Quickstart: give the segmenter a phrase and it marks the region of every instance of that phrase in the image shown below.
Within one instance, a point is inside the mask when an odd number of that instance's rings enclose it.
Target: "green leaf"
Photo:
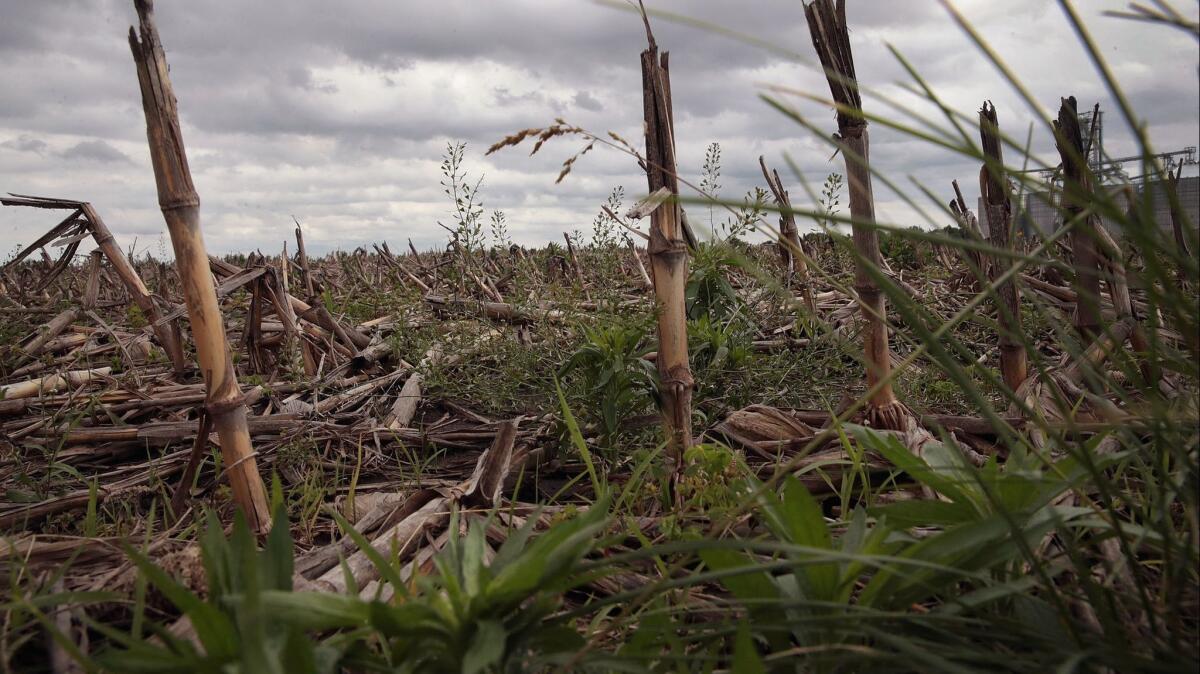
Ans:
[[[920,527],[949,527],[978,519],[978,513],[968,505],[954,502],[921,500],[901,501],[868,509],[869,513],[877,517],[886,517],[889,523],[901,528]]]
[[[895,437],[886,435],[862,426],[847,425],[863,444],[879,453],[890,462],[919,482],[942,494],[956,503],[971,504],[976,502],[962,487],[965,473],[956,469],[949,469],[952,474],[948,476],[934,468],[903,446]],[[935,444],[944,448],[940,443],[930,442],[925,446],[927,451]],[[939,461],[944,460],[945,454],[939,454]]]
[[[595,542],[595,536],[605,527],[609,502],[607,497],[593,505],[583,514],[571,520],[560,522],[537,538],[490,581],[485,594],[488,603],[501,604],[521,601],[540,587],[559,581]]]
[[[205,602],[132,547],[126,546],[126,553],[144,576],[177,608],[190,619],[200,641],[209,655],[216,658],[235,657],[240,641],[232,621],[214,605]]]
[[[273,525],[267,537],[263,552],[263,564],[261,568],[263,575],[263,590],[291,590],[293,586],[294,556],[293,551],[293,543],[290,530],[287,524],[287,513],[286,506],[281,500],[275,507],[273,515]]]
[[[462,572],[465,590],[468,597],[478,596],[486,585],[488,579],[484,576],[487,572],[483,562],[484,550],[485,546],[484,531],[486,524],[482,524],[477,520],[471,524],[463,549]]]
[[[580,454],[584,462],[591,480],[595,494],[600,497],[605,491],[605,486],[596,471],[590,451],[566,400],[565,396],[557,379],[555,379],[555,386],[566,425],[572,442]]]
[[[771,602],[782,602],[785,598],[770,574],[761,570],[745,571],[758,568],[753,560],[745,554],[734,550],[719,548],[700,549],[699,556],[712,571],[725,572],[718,580],[739,600],[748,603],[748,611],[757,624],[783,624],[787,619],[785,611]],[[772,631],[767,635],[773,650],[780,650],[788,647],[790,638],[786,632]]]
[[[932,441],[925,443],[922,449],[923,454],[922,458],[936,476],[946,483],[953,484],[956,489],[977,505],[982,505],[982,494],[977,494],[978,486],[973,476],[975,468],[967,462],[961,451],[938,441]]]
[[[793,542],[809,547],[827,550],[832,550],[832,540],[820,506],[800,481],[790,474],[785,481],[784,492],[784,500],[786,511],[793,526]],[[838,583],[837,563],[830,562],[826,564],[815,564],[803,566],[803,574],[807,579],[809,595],[812,599],[830,600],[836,595]]]
[[[207,584],[210,598],[216,601],[228,593],[234,592],[235,565],[230,559],[231,554],[229,542],[225,536],[222,524],[213,511],[206,509],[206,525],[200,540],[202,562],[205,568]]]
[[[396,569],[377,551],[373,548],[370,542],[359,532],[339,513],[331,508],[330,513],[342,531],[351,538],[358,547],[368,558],[380,573],[381,577],[393,586],[396,592],[403,592],[404,583]]]
[[[298,592],[279,590],[265,590],[259,595],[263,613],[284,624],[306,630],[326,630],[362,626],[368,623],[370,616],[370,603],[356,596],[314,592]],[[238,598],[233,603],[236,607],[242,598]]]
[[[778,538],[797,545],[824,550],[832,550],[832,540],[820,506],[798,479],[789,475],[785,481],[781,501],[769,492],[762,497],[766,525]],[[831,562],[820,564],[809,564],[797,567],[794,571],[808,599],[831,600],[836,596],[839,585],[837,563]]]
[[[523,525],[514,532],[508,535],[494,557],[492,564],[493,572],[498,572],[516,560],[525,547],[534,532],[537,523],[543,510],[539,507],[527,517]]]
[[[474,633],[462,661],[462,674],[475,674],[500,662],[505,652],[505,643],[507,635],[502,623],[495,620],[481,620],[476,624]]]
[[[497,573],[488,585],[486,592],[489,602],[501,603],[520,600],[534,591],[539,585],[544,575],[546,564],[546,553],[542,550],[534,550],[532,546],[516,560]]]
[[[867,528],[867,512],[860,507],[854,510],[848,528],[840,540],[841,552],[853,556],[842,564],[839,594],[835,599],[840,603],[848,603],[853,595],[858,579],[865,573],[869,565],[867,558],[886,554],[897,545],[888,543],[891,532],[890,523],[883,519],[878,519],[870,529]]]
[[[250,531],[243,513],[239,510],[235,515],[231,538],[231,548],[236,557],[237,567],[241,572],[240,577],[242,592],[240,610],[233,612],[241,642],[240,658],[243,668],[266,674],[283,674],[282,664],[278,657],[278,650],[272,647],[273,639],[267,633],[279,634],[276,624],[268,625],[261,607],[262,573],[255,537]]]
[[[733,660],[731,670],[733,674],[766,674],[766,669],[758,653],[748,628],[745,622],[739,623],[735,642]]]
[[[287,634],[280,656],[282,670],[289,673],[298,672],[313,673],[317,672],[317,662],[313,642],[297,630],[292,630]]]
[[[779,589],[772,580],[771,575],[765,571],[741,572],[746,569],[757,569],[757,564],[746,554],[733,550],[721,548],[700,549],[699,555],[706,565],[714,571],[726,571],[731,573],[720,576],[719,581],[740,600],[757,603],[764,601],[778,601],[782,598]]]
[[[587,642],[577,629],[564,625],[551,625],[542,627],[534,631],[528,643],[533,650],[543,653],[563,653],[576,652],[584,647]]]
[[[992,566],[1006,562],[1010,556],[999,552],[998,546],[1008,542],[1011,530],[1007,522],[998,516],[967,523],[926,538],[904,550],[893,563],[884,565],[868,583],[859,597],[859,604],[883,608],[903,607],[941,593],[954,591],[954,585],[980,568]]]

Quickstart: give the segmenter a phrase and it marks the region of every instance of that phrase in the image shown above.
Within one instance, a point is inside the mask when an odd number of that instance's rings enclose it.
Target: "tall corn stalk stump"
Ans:
[[[846,163],[854,245],[856,250],[855,288],[866,325],[864,331],[864,348],[867,389],[873,392],[868,402],[865,420],[874,427],[895,430],[905,430],[912,414],[896,398],[890,383],[891,360],[886,321],[886,301],[869,270],[883,268],[877,231],[873,226],[875,219],[869,159],[869,140],[866,121],[862,114],[861,99],[857,84],[851,48],[849,43],[844,0],[817,0],[805,6],[805,12],[815,50],[825,71],[833,99],[837,105],[838,143]]]
[[[657,364],[660,376],[664,426],[668,440],[667,459],[670,474],[675,475],[682,469],[683,451],[691,445],[691,401],[694,382],[690,369],[687,338],[685,290],[688,274],[688,253],[678,200],[671,198],[658,205],[651,214],[650,238],[647,246],[658,313],[659,346]],[[643,13],[649,47],[641,53],[646,152],[646,170],[649,193],[654,194],[665,187],[672,196],[678,195],[671,103],[668,54],[664,52],[660,56],[647,19]]]
[[[223,459],[236,501],[254,530],[264,531],[270,528],[269,505],[255,459],[247,424],[247,409],[237,381],[200,227],[198,195],[192,182],[178,117],[177,105],[168,73],[168,67],[154,21],[152,0],[135,0],[140,30],[130,27],[129,40],[138,75],[147,128],[147,134],[160,204],[170,235],[190,320],[199,363],[206,384],[206,408],[219,437]]]
[[[990,242],[999,251],[1011,250],[1010,232],[1012,225],[1012,208],[1008,181],[1004,174],[1002,148],[995,106],[986,101],[979,111],[981,141],[986,161],[980,169],[980,190],[987,220]],[[1006,385],[1014,391],[1025,381],[1027,372],[1027,359],[1021,336],[1020,291],[1013,278],[994,287],[997,294],[998,337],[1001,371]],[[998,254],[989,266],[992,283],[1012,267],[1012,259]]]
[[[1094,214],[1088,214],[1083,220],[1075,223],[1070,238],[1074,270],[1073,288],[1076,293],[1075,327],[1084,340],[1094,338],[1101,331],[1100,294],[1100,258],[1097,251]],[[1060,155],[1064,172],[1063,206],[1069,222],[1080,218],[1091,201],[1092,178],[1085,154],[1076,100],[1073,96],[1061,100],[1060,110],[1054,125],[1057,150]]]

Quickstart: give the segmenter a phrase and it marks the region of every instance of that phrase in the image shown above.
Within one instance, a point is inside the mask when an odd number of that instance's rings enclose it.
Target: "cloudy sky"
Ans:
[[[157,17],[176,89],[207,242],[214,253],[257,248],[274,253],[291,234],[293,214],[304,223],[310,249],[319,251],[383,240],[429,247],[445,240],[437,221],[449,222],[449,203],[441,192],[439,166],[447,142],[467,142],[466,168],[473,178],[484,175],[484,206],[505,211],[513,237],[524,244],[560,239],[563,231],[585,230],[610,190],[619,185],[636,197],[646,185],[630,157],[600,147],[582,159],[563,184],[553,184],[560,163],[583,144],[558,138],[532,158],[519,149],[484,158],[485,147],[519,128],[549,124],[556,116],[599,133],[613,130],[642,147],[639,54],[645,40],[639,21],[631,12],[585,0],[443,0],[437,3],[394,0],[257,2],[230,0],[158,0]],[[158,254],[169,251],[151,173],[136,79],[125,33],[135,18],[131,0],[0,0],[0,191],[82,199],[93,202],[123,245]],[[719,141],[723,157],[722,196],[736,197],[759,182],[757,155],[782,166],[785,152],[815,185],[841,166],[822,141],[762,103],[758,95],[774,84],[827,96],[798,0],[654,1],[649,5],[743,33],[795,53],[797,59],[696,27],[655,20],[657,42],[670,51],[680,172],[697,182],[707,144]],[[864,86],[928,114],[932,110],[904,92],[908,77],[887,48],[898,49],[952,108],[972,115],[986,97],[995,102],[1005,131],[1021,138],[1035,117],[934,0],[849,1],[857,72]],[[1099,101],[1107,110],[1106,149],[1112,156],[1131,152],[1130,135],[1057,4],[1046,0],[957,0],[956,6],[987,38],[1046,109],[1055,110],[1060,96],[1074,94],[1085,107]],[[1080,12],[1162,151],[1198,144],[1198,43],[1185,33],[1101,16],[1128,3],[1123,0],[1085,0]],[[974,202],[976,165],[876,126],[871,147],[874,164],[916,195],[915,180],[949,198],[949,180],[958,178]],[[0,209],[0,247],[5,252],[36,237],[55,221],[47,212]],[[902,224],[921,224],[918,216],[889,191],[877,185],[879,219]],[[796,99],[795,107],[827,133],[834,130],[833,114],[817,103]],[[1035,154],[1049,158],[1054,145],[1040,124],[1032,136]],[[797,203],[804,201],[796,177],[781,169]],[[869,110],[890,115],[881,100],[868,99]],[[1194,16],[1197,2],[1177,1]]]

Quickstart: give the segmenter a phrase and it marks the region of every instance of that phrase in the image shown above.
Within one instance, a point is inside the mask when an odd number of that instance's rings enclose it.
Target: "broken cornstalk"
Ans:
[[[1101,326],[1099,258],[1096,248],[1094,214],[1083,215],[1092,197],[1092,185],[1090,171],[1084,150],[1076,100],[1073,96],[1062,100],[1055,126],[1056,144],[1064,170],[1063,204],[1067,222],[1071,223],[1083,217],[1081,221],[1075,222],[1070,238],[1074,270],[1073,288],[1076,292],[1075,326],[1082,338],[1090,339],[1099,334]]]
[[[117,246],[113,235],[90,203],[71,200],[19,195],[11,195],[0,200],[3,205],[20,206],[48,209],[72,210],[72,214],[45,235],[26,248],[5,266],[10,266],[19,262],[35,250],[67,231],[70,226],[80,224],[90,232],[100,251],[107,259],[137,306],[143,313],[156,337],[172,363],[173,369],[177,377],[185,371],[186,365],[177,323],[164,319],[157,302],[133,267],[125,253]]]
[[[314,286],[304,242],[302,229],[298,219],[293,218],[296,225],[295,234],[297,245],[297,254],[302,273],[302,278],[306,297],[313,297],[315,294]]]
[[[982,237],[975,214],[968,209],[957,180],[952,180],[952,187],[956,197],[949,202],[949,207],[963,235],[972,242],[982,241]],[[975,290],[982,290],[982,279],[986,274],[985,261],[980,251],[970,248],[958,249],[966,261],[969,271],[972,275]]]
[[[654,194],[664,187],[672,194],[651,212],[650,240],[647,247],[651,265],[651,272],[658,312],[659,346],[657,364],[660,377],[664,424],[667,436],[667,464],[672,476],[682,469],[683,452],[691,445],[691,404],[693,380],[690,368],[687,338],[685,289],[688,276],[688,250],[683,231],[678,195],[670,90],[668,52],[660,55],[647,18],[643,12],[648,46],[641,54],[646,153],[646,170],[649,193]]]
[[[980,190],[987,220],[990,242],[999,251],[1009,251],[1012,247],[1009,234],[1012,224],[1012,207],[1007,179],[1004,174],[1002,149],[995,107],[986,101],[979,112],[981,137],[985,160],[980,170]],[[1027,368],[1026,355],[1021,335],[1020,290],[1012,278],[994,287],[998,297],[997,309],[1001,373],[1006,385],[1014,391],[1025,381]],[[1008,272],[1012,263],[1011,259],[1003,255],[996,255],[989,266],[989,277],[994,282]]]
[[[177,375],[181,374],[185,368],[185,363],[181,337],[178,328],[178,323],[159,324],[160,312],[157,303],[133,268],[125,254],[118,248],[110,231],[89,203],[82,203],[80,207],[91,226],[94,239],[130,292],[135,302],[145,315],[152,327],[158,340],[166,352]]]
[[[807,261],[807,254],[800,239],[788,192],[784,189],[778,172],[767,168],[764,158],[760,155],[759,162],[763,175],[780,209],[779,228],[779,247],[785,271],[784,285],[790,288],[795,280],[811,314],[816,317],[816,307],[809,280]]]
[[[849,201],[856,258],[855,287],[865,323],[864,340],[867,389],[872,391],[867,410],[867,420],[872,426],[901,431],[907,426],[908,411],[896,398],[890,383],[891,364],[885,300],[870,270],[882,270],[882,260],[875,223],[871,175],[869,167],[869,141],[866,121],[862,114],[861,99],[856,79],[843,1],[836,4],[831,0],[818,0],[804,7],[814,47],[824,68],[833,99],[837,105],[838,144],[847,165]]]
[[[236,502],[242,509],[252,529],[265,532],[270,526],[269,505],[250,441],[245,401],[239,389],[200,227],[199,199],[192,181],[182,137],[175,99],[163,50],[154,21],[152,0],[135,0],[140,30],[130,27],[129,40],[138,75],[147,128],[147,134],[161,209],[167,224],[191,324],[198,359],[206,384],[206,407],[220,440],[221,450]]]

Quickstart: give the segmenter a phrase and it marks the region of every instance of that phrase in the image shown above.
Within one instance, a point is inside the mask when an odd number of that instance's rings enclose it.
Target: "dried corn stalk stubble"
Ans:
[[[136,0],[140,31],[130,27],[129,42],[137,69],[146,121],[148,139],[161,208],[168,227],[190,320],[199,363],[206,385],[206,407],[220,441],[222,454],[235,499],[253,530],[264,531],[270,528],[270,510],[264,486],[258,470],[247,424],[247,409],[237,382],[223,320],[209,268],[209,262],[200,228],[199,199],[191,179],[166,60],[154,21],[152,0]]]
[[[804,8],[814,47],[824,68],[834,101],[838,104],[837,118],[839,146],[846,162],[850,212],[853,219],[853,239],[856,252],[855,288],[866,325],[864,332],[864,348],[867,388],[874,391],[868,402],[866,418],[871,426],[894,430],[906,430],[912,415],[896,397],[890,383],[891,361],[886,320],[886,301],[869,269],[879,270],[883,267],[878,235],[873,226],[875,219],[869,159],[869,139],[866,120],[863,116],[848,34],[844,2],[834,4],[833,0],[817,0]]]

